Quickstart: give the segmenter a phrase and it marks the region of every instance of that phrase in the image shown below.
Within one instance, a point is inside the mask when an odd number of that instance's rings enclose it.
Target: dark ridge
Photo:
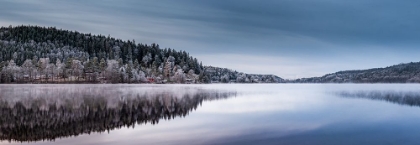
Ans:
[[[288,82],[297,83],[420,83],[420,62],[413,62],[409,63],[404,63],[383,68],[376,68],[364,70],[357,70],[341,71],[334,73],[325,75],[321,77],[303,78],[295,80]]]

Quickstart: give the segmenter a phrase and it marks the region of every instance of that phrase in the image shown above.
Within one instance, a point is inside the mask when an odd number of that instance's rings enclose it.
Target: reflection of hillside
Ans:
[[[0,106],[0,139],[12,141],[28,141],[51,140],[62,137],[75,136],[82,134],[96,132],[103,132],[123,127],[133,127],[137,124],[149,123],[156,124],[162,119],[172,119],[176,117],[184,117],[204,101],[227,98],[236,94],[231,92],[221,92],[199,89],[187,89],[187,92],[179,93],[175,90],[169,91],[159,91],[149,92],[126,90],[129,93],[124,93],[120,91],[101,88],[89,88],[89,90],[78,88],[74,89],[54,88],[43,93],[34,93],[45,88],[33,88],[26,90],[35,94],[24,96],[17,96],[23,92],[14,94],[12,90],[8,90],[3,88],[0,93],[1,97]],[[102,91],[97,96],[92,96],[98,89]],[[69,94],[75,94],[80,95],[71,97]],[[6,93],[9,97],[3,97]]]
[[[341,92],[337,94],[343,97],[358,98],[365,98],[375,100],[380,100],[403,105],[415,106],[419,106],[420,108],[420,92],[392,92],[372,91],[368,92],[362,91],[358,91],[360,92]]]

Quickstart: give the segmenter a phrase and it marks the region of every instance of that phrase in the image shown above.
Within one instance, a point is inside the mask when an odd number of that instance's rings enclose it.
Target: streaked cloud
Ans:
[[[354,1],[334,0],[318,0],[314,1],[306,0],[267,0],[263,1],[251,0],[209,1],[181,0],[176,1],[164,0],[155,1],[151,0],[136,1],[132,0],[119,1],[103,0],[81,1],[83,0],[67,1],[45,0],[41,1],[21,0],[4,0],[0,6],[0,22],[1,26],[16,25],[27,25],[54,26],[64,29],[75,30],[86,33],[108,35],[126,40],[135,40],[139,43],[158,43],[162,47],[168,47],[180,50],[185,50],[196,56],[212,56],[212,59],[202,58],[206,65],[218,65],[225,55],[244,57],[254,64],[252,67],[231,61],[221,66],[228,66],[238,70],[268,74],[273,73],[282,77],[291,78],[298,76],[306,77],[328,73],[333,70],[379,67],[412,61],[419,61],[417,56],[412,54],[420,54],[419,44],[420,32],[419,21],[420,9],[418,9],[420,2],[412,0],[400,1],[384,0],[380,2],[373,0],[358,0]],[[269,60],[260,60],[261,57],[274,58]]]

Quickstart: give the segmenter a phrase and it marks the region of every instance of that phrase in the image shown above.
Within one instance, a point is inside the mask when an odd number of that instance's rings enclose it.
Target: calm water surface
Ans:
[[[235,85],[227,84],[225,85],[0,85],[0,144],[83,144],[98,145],[131,144],[135,145],[142,144],[177,144],[181,145],[194,144],[222,145],[227,144],[297,144],[301,145],[310,144],[328,145],[347,144],[369,145],[374,144],[420,144],[420,85],[414,84],[279,84]]]

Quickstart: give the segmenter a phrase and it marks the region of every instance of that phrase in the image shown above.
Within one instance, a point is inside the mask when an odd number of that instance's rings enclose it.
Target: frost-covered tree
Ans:
[[[24,75],[27,75],[27,78],[30,80],[28,81],[32,81],[32,78],[33,80],[35,73],[36,75],[36,70],[35,66],[32,62],[32,60],[28,59],[26,60],[25,60],[21,67],[22,67],[22,69],[24,73]]]
[[[81,61],[74,59],[72,62],[71,71],[72,69],[72,74],[77,77],[78,82],[79,80],[79,79],[83,72],[84,66],[83,66]]]
[[[22,66],[26,60],[31,59],[33,64],[37,71],[29,77],[29,82],[38,83],[46,82],[44,78],[52,78],[48,82],[60,82],[74,81],[75,78],[80,79],[92,74],[101,74],[101,79],[93,79],[97,82],[106,82],[111,79],[105,77],[111,75],[106,75],[107,60],[118,60],[118,69],[126,65],[130,65],[132,70],[126,66],[125,74],[128,74],[128,82],[134,78],[133,72],[137,72],[140,70],[145,73],[145,78],[149,77],[154,78],[159,77],[163,80],[174,76],[176,72],[175,67],[183,69],[184,73],[190,69],[194,70],[195,75],[202,74],[206,74],[201,70],[205,68],[194,58],[184,51],[179,51],[169,48],[161,49],[158,44],[138,44],[134,41],[125,41],[107,36],[87,34],[77,32],[58,29],[53,27],[23,26],[15,27],[0,27],[0,62],[8,62],[12,59],[17,66]],[[82,65],[78,67],[74,67],[73,60],[78,60]],[[29,70],[22,69],[22,73],[25,79]],[[50,64],[55,64],[55,70],[47,66]],[[49,59],[49,63],[40,63],[47,58]],[[63,65],[59,67],[56,61],[60,61]],[[86,78],[78,81],[92,81]],[[121,80],[113,83],[120,83],[127,80]],[[191,74],[187,74],[189,79],[193,78]],[[198,77],[196,79],[202,79],[206,77]],[[197,82],[204,82],[201,80],[197,80]]]
[[[127,70],[127,66],[125,65],[119,68],[120,79],[122,83],[127,83],[129,79],[129,76]]]
[[[143,57],[142,60],[143,63],[145,67],[148,67],[148,64],[152,61],[152,57],[151,53],[149,53]]]
[[[20,77],[21,73],[21,68],[15,64],[14,60],[10,60],[8,64],[4,69],[3,67],[2,74],[3,75],[2,79],[5,79],[1,82],[5,81],[3,82],[15,82],[19,80],[21,76]]]
[[[58,72],[55,70],[57,69],[55,64],[53,63],[48,63],[46,68],[46,72],[47,76],[46,75],[47,79],[47,83],[48,81],[48,80],[50,77],[52,81],[54,81],[54,77]]]
[[[56,63],[55,67],[56,65],[56,72],[54,77],[59,77],[64,75],[65,67],[65,66],[63,63],[62,64],[60,59],[57,59]]]
[[[230,79],[228,74],[224,74],[221,78],[221,82],[224,83],[228,83]]]
[[[186,77],[182,69],[177,69],[173,78],[175,78],[172,80],[178,83],[185,83]]]
[[[40,58],[38,62],[38,71],[40,74],[40,80],[43,81],[43,80],[48,78],[48,72],[47,67],[50,62],[49,58]]]
[[[102,58],[99,63],[99,68],[101,72],[103,78],[105,76],[104,73],[105,75],[105,70],[107,66],[106,65],[105,59],[103,58]]]
[[[246,75],[241,73],[239,74],[238,75],[236,79],[236,82],[240,83],[244,83],[245,81],[245,79]]]
[[[120,69],[118,61],[114,60],[108,60],[107,63],[107,69],[106,67],[105,71],[106,77],[108,82],[109,81],[112,83],[116,83],[120,82],[120,80],[121,76],[120,78],[119,67]]]
[[[134,77],[132,64],[128,63],[130,64],[127,64],[125,65],[126,71],[125,73],[129,84],[130,82],[131,84],[131,81],[133,78]]]
[[[136,59],[133,64],[133,68],[137,70],[140,68],[140,65],[137,59]]]

